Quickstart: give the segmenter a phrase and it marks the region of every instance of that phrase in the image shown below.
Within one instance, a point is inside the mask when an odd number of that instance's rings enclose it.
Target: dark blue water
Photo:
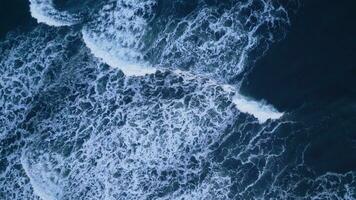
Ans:
[[[263,58],[259,60],[244,82],[243,90],[255,97],[265,99],[282,110],[291,110],[296,118],[306,124],[311,130],[310,136],[311,148],[307,155],[308,163],[322,172],[328,171],[343,172],[354,170],[356,166],[355,142],[356,114],[355,106],[356,92],[356,81],[355,77],[356,73],[355,61],[356,43],[355,37],[356,27],[352,25],[356,18],[354,10],[356,6],[355,2],[351,1],[327,2],[315,0],[301,3],[301,7],[297,14],[292,17],[292,25],[285,39],[272,47]]]
[[[326,2],[321,0],[301,1],[223,0],[170,1],[152,0],[143,1],[129,0],[116,1],[32,0],[0,1],[0,199],[202,199],[206,200],[225,199],[356,199],[356,68],[354,60],[356,50],[355,3],[351,1]]]
[[[31,18],[31,17],[28,6],[28,2],[23,0],[19,0],[9,1],[2,0],[1,2],[0,0],[0,16],[2,20],[0,22],[0,37],[2,40],[6,33],[7,33],[21,27],[23,29],[27,27],[30,23],[36,21]]]

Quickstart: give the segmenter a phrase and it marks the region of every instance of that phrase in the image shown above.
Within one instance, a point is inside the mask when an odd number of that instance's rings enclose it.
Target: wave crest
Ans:
[[[56,9],[53,3],[53,0],[30,0],[30,10],[32,17],[33,17],[39,22],[37,23],[42,23],[46,24],[50,26],[60,27],[61,26],[70,26],[76,24],[80,22],[80,17],[69,13],[69,12],[64,11],[60,11]]]

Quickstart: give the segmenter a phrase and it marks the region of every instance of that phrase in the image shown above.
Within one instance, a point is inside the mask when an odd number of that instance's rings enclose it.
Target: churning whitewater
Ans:
[[[39,23],[28,33],[11,32],[0,44],[0,97],[3,103],[0,118],[1,163],[5,166],[0,171],[0,199],[41,199],[45,200],[76,199],[268,199],[308,198],[321,199],[339,195],[331,193],[338,187],[347,190],[342,196],[351,198],[353,194],[349,188],[355,185],[354,173],[317,176],[304,163],[303,153],[309,146],[294,146],[292,151],[283,132],[299,130],[299,125],[264,101],[256,101],[241,94],[239,88],[245,74],[252,67],[255,60],[266,52],[270,44],[281,39],[290,23],[286,9],[275,0],[230,0],[226,1],[204,0],[140,0],[66,1],[62,4],[51,0],[29,0],[31,16]],[[296,192],[301,180],[307,181],[314,187],[304,194]],[[291,151],[299,155],[293,160],[287,158]],[[309,176],[301,177],[300,171],[310,171]],[[334,184],[328,185],[329,180],[334,180]]]
[[[258,28],[268,22],[268,16],[272,17],[272,23],[288,23],[287,12],[281,7],[275,9],[271,3],[260,2],[264,10],[260,11],[255,11],[254,15],[268,15],[259,20],[253,25],[249,25],[251,19],[247,18],[246,22],[236,21],[238,16],[245,6],[255,6],[253,1],[234,5],[222,14],[215,8],[206,8],[208,4],[203,6],[197,13],[188,14],[180,16],[174,16],[170,22],[163,18],[172,16],[157,16],[157,1],[119,1],[106,4],[94,15],[95,20],[83,25],[82,36],[84,42],[93,55],[112,67],[119,68],[126,76],[140,76],[155,73],[157,69],[179,69],[190,72],[196,76],[208,77],[219,83],[231,83],[230,79],[242,73],[248,52],[252,48],[257,48],[261,36],[256,34]],[[54,11],[52,2],[31,1],[31,14],[38,22],[54,26],[67,26],[75,23],[77,17],[71,15],[66,12]],[[275,119],[283,115],[272,107],[241,96],[241,94],[237,94],[233,101],[241,111],[254,115],[262,123],[270,118]],[[168,8],[159,8],[169,12],[164,9],[176,9],[180,7],[195,5],[199,6],[200,2],[191,3],[185,2],[163,3]],[[164,31],[158,29],[163,27],[153,27],[157,24],[163,24]],[[271,16],[275,10],[279,12],[277,16]],[[229,53],[231,58],[223,58]],[[217,17],[213,14],[222,15]],[[281,19],[276,17],[286,17]]]

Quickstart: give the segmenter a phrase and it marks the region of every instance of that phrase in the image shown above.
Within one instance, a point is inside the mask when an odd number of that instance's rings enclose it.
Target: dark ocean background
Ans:
[[[178,169],[149,169],[141,173],[147,173],[152,184],[144,185],[142,191],[149,191],[145,197],[118,192],[117,196],[109,196],[113,199],[356,199],[356,25],[356,1],[348,0],[331,1],[315,0],[302,0],[298,2],[281,2],[288,10],[290,24],[279,33],[280,29],[275,30],[278,40],[252,52],[251,60],[243,75],[232,76],[228,83],[240,82],[240,93],[256,100],[265,101],[286,114],[281,119],[271,120],[262,125],[255,123],[251,116],[228,110],[230,101],[220,96],[220,90],[211,92],[211,88],[200,88],[208,82],[198,83],[191,81],[180,86],[182,80],[170,72],[158,72],[143,79],[135,78],[123,82],[123,74],[111,69],[107,64],[93,65],[90,56],[76,57],[84,47],[78,34],[72,34],[74,39],[68,38],[69,52],[63,53],[65,61],[52,61],[50,66],[61,65],[66,67],[53,67],[44,73],[44,84],[29,102],[30,109],[19,123],[8,129],[4,128],[0,130],[11,133],[0,139],[1,156],[0,165],[0,199],[37,199],[31,187],[27,187],[35,177],[25,178],[9,183],[17,177],[25,176],[22,158],[27,156],[28,165],[35,168],[36,154],[23,153],[23,149],[39,152],[48,147],[50,152],[57,152],[63,146],[63,154],[69,154],[71,159],[77,157],[70,154],[77,147],[67,147],[65,134],[70,134],[77,130],[75,122],[87,118],[92,118],[94,122],[85,120],[88,125],[104,118],[103,122],[94,125],[100,130],[111,132],[110,126],[121,126],[129,121],[124,117],[114,120],[121,121],[114,125],[104,120],[113,116],[110,112],[122,107],[126,113],[140,110],[146,99],[150,104],[161,100],[155,96],[162,97],[164,106],[171,99],[175,100],[187,96],[194,99],[194,92],[203,91],[202,96],[218,92],[216,99],[224,99],[222,104],[217,103],[217,107],[222,110],[222,114],[211,114],[218,123],[231,122],[217,139],[213,137],[203,141],[195,139],[196,148],[184,147],[188,159],[176,156]],[[50,33],[43,42],[67,38],[71,28],[47,29],[46,25],[40,25],[31,17],[28,0],[0,0],[0,41],[11,41],[2,45],[0,54],[13,49],[12,43],[15,34],[39,38],[44,35],[41,31]],[[104,186],[90,182],[82,187],[79,181],[88,180],[77,175],[69,176],[70,184],[63,186],[65,193],[53,195],[58,199],[99,199],[104,197],[97,194]],[[80,6],[74,1],[55,1],[58,10],[69,10],[74,13]],[[174,8],[178,20],[197,5],[193,3]],[[54,135],[47,136],[45,132],[55,132],[63,129],[63,134],[56,144],[50,148]],[[132,108],[124,106],[134,101],[136,91],[141,91],[140,96],[143,100]],[[67,107],[77,105],[78,99],[85,99],[85,103],[78,103],[78,110],[67,110],[76,117],[65,117]],[[156,120],[161,114],[149,110],[150,117],[144,114],[142,118]],[[171,3],[163,4],[160,13],[166,14],[171,12]],[[109,94],[110,90],[115,90],[122,99],[114,101]],[[213,182],[211,188],[199,190],[206,180]],[[199,152],[204,151],[204,145],[209,147],[208,156],[201,158]],[[58,122],[60,129],[51,129],[46,125]],[[95,166],[100,165],[92,158],[82,157]],[[0,102],[1,111],[6,118],[5,106],[6,102]],[[113,176],[127,178],[124,172],[116,172]],[[199,111],[209,106],[197,103]],[[215,131],[215,125],[204,131],[210,133]],[[75,169],[91,169],[84,164]],[[89,87],[96,84],[100,85],[95,91]],[[31,139],[25,139],[39,133],[44,134]],[[87,1],[84,5],[90,7],[94,1]],[[133,142],[133,150],[142,144]],[[157,56],[154,51],[146,54],[153,57]],[[93,109],[92,113],[81,111],[86,109]],[[188,191],[203,191],[195,195]],[[7,96],[2,97],[1,101],[9,101]],[[199,125],[211,126],[210,121]],[[220,2],[210,0],[211,6]],[[222,4],[229,6],[229,1],[222,1]],[[108,184],[117,185],[121,182],[109,182]],[[73,29],[81,29],[80,25],[76,25]],[[89,20],[84,12],[84,21]],[[187,176],[182,168],[190,172]],[[92,94],[97,92],[102,98]],[[164,19],[156,24],[165,23]],[[130,186],[124,185],[117,190]],[[17,157],[21,157],[21,161],[16,161]],[[20,171],[12,174],[11,170]],[[7,58],[0,56],[4,62]],[[6,87],[0,84],[0,89]],[[83,135],[83,141],[88,140]],[[141,190],[141,184],[136,189]],[[56,47],[48,51],[55,51]],[[166,82],[172,85],[167,87]],[[127,88],[131,84],[135,86]],[[115,189],[111,193],[116,194]]]
[[[322,173],[328,171],[341,172],[354,171],[356,167],[355,137],[356,123],[356,78],[355,54],[356,50],[356,27],[352,25],[356,18],[356,2],[347,0],[331,2],[312,0],[301,2],[301,6],[296,14],[292,18],[292,25],[285,39],[274,45],[256,65],[247,77],[243,87],[244,92],[258,98],[266,100],[282,110],[291,111],[296,119],[303,122],[310,130],[308,141],[311,143],[310,149],[306,155],[306,162]]]

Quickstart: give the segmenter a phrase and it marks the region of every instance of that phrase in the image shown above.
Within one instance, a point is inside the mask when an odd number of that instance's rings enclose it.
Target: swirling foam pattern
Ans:
[[[214,79],[224,83],[228,83],[242,72],[249,52],[258,46],[262,47],[265,42],[274,40],[271,29],[280,28],[289,23],[287,13],[283,8],[268,1],[229,1],[225,2],[205,1],[151,1],[121,0],[122,1],[111,2],[106,5],[96,14],[93,21],[87,24],[82,33],[94,53],[99,49],[105,52],[106,56],[100,56],[109,64],[116,60],[136,62],[149,62],[152,67],[187,70],[193,73],[202,76],[214,77]],[[111,65],[120,67],[121,63],[117,62]]]
[[[65,11],[60,11],[56,9],[52,0],[30,0],[30,8],[31,14],[39,23],[43,23],[47,24],[51,26],[58,26],[56,27],[65,26],[70,26],[75,24],[79,22],[79,16],[72,15],[69,13]]]
[[[227,199],[355,199],[355,173],[318,175],[304,163],[304,153],[308,147],[302,126],[285,118],[260,124],[253,116],[240,112],[233,103],[236,90],[228,90],[223,84],[238,84],[235,76],[242,74],[251,52],[257,49],[262,54],[273,39],[273,29],[288,21],[286,11],[280,6],[269,1],[256,0],[244,1],[159,1],[113,0],[100,2],[97,9],[86,11],[90,17],[77,18],[72,11],[58,10],[52,1],[31,1],[32,9],[39,10],[51,21],[38,20],[49,25],[67,25],[63,27],[51,27],[39,24],[28,33],[11,33],[0,45],[0,147],[0,199]],[[126,67],[133,74],[147,70],[140,76],[125,76]],[[66,27],[75,23],[75,27]]]

